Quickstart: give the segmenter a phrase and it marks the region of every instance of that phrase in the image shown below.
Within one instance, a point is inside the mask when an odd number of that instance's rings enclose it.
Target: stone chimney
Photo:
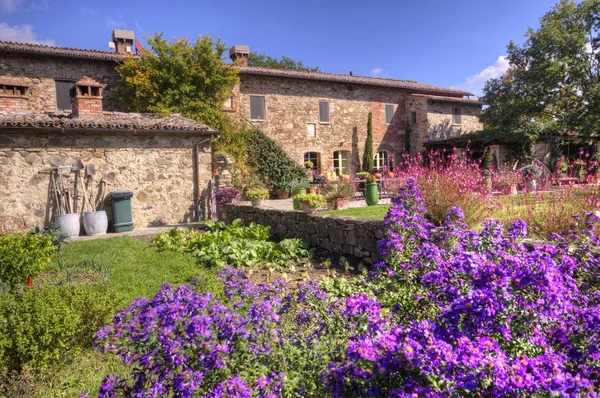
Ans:
[[[229,53],[231,60],[236,63],[240,67],[244,67],[248,66],[249,48],[248,46],[239,45],[235,45],[229,49]]]
[[[75,92],[72,101],[72,115],[80,117],[87,117],[102,116],[103,113],[102,96],[104,85],[84,75],[80,80],[76,82],[74,88]]]
[[[28,85],[18,78],[0,77],[0,111],[28,111]]]
[[[128,54],[133,54],[134,33],[133,31],[127,30],[118,29],[114,29],[112,33],[112,37],[115,48],[117,53]]]

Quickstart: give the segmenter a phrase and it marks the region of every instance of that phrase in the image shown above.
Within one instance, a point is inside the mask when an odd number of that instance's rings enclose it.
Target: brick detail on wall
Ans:
[[[5,188],[0,190],[0,232],[27,230],[37,226],[48,225],[53,218],[53,212],[48,195],[50,175],[39,172],[49,169],[51,161],[57,160],[62,164],[71,165],[79,158],[86,164],[95,164],[95,193],[102,175],[113,172],[116,176],[114,185],[108,187],[109,190],[129,190],[133,192],[132,207],[134,226],[140,227],[193,221],[195,215],[194,196],[194,148],[197,142],[204,141],[197,156],[200,204],[204,216],[208,215],[212,157],[210,144],[205,138],[188,135],[157,134],[153,135],[136,135],[117,133],[52,133],[12,132],[0,132],[0,187]],[[106,210],[111,220],[110,200],[106,201]]]
[[[0,95],[0,111],[27,111],[28,107],[28,99],[26,96],[4,95]]]
[[[103,109],[102,104],[102,97],[78,96],[73,99],[72,104],[72,114],[84,117],[97,116],[102,116]]]
[[[371,263],[381,260],[378,251],[378,241],[384,237],[384,223],[379,221],[331,215],[306,214],[298,211],[288,211],[253,207],[242,204],[227,204],[218,206],[217,214],[220,220],[227,222],[231,222],[236,219],[241,219],[247,223],[253,222],[271,227],[271,233],[278,238],[301,238],[312,246],[327,250],[335,254],[352,256]]]

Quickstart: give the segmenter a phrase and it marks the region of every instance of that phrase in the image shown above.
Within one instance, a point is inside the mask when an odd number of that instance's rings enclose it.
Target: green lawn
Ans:
[[[374,206],[369,206],[339,210],[332,210],[322,211],[318,214],[332,214],[353,217],[372,218],[370,219],[382,220],[389,209],[391,205],[378,205]]]
[[[38,283],[56,284],[60,283],[107,283],[125,306],[134,298],[142,296],[152,296],[163,283],[180,284],[199,277],[204,289],[220,295],[220,283],[217,278],[216,271],[198,267],[194,258],[186,253],[159,251],[150,243],[127,237],[79,242],[72,242],[65,245],[62,267],[55,261],[39,279]],[[116,356],[97,353],[91,347],[81,354],[74,362],[59,365],[39,376],[34,376],[33,384],[36,390],[32,395],[39,397],[76,397],[83,392],[89,392],[91,396],[95,396],[99,385],[106,374],[127,374],[129,370]],[[99,272],[92,272],[85,265],[85,258],[110,264],[105,282]]]

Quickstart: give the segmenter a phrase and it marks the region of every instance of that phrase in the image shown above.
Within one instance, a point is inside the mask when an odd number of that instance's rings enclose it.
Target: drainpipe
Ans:
[[[194,217],[194,221],[200,221],[201,217],[201,200],[200,177],[200,161],[199,159],[201,151],[201,146],[207,142],[211,142],[213,138],[212,134],[210,137],[200,141],[195,144],[194,149],[195,182],[194,191],[194,206],[195,212]],[[214,180],[212,166],[212,155],[211,158],[211,180],[210,184],[211,196],[211,215],[213,218],[215,213],[214,186]],[[212,154],[212,147],[211,149],[211,156]]]

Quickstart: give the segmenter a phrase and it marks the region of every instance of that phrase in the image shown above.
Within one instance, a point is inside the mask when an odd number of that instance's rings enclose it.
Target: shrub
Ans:
[[[297,201],[307,203],[312,208],[320,208],[326,206],[327,202],[324,196],[320,194],[298,194],[294,196]]]
[[[274,141],[258,130],[254,130],[249,136],[248,141],[248,158],[250,162],[265,186],[278,188],[289,193],[297,181],[306,180],[306,171],[303,167],[292,160]]]
[[[352,199],[355,194],[355,187],[353,183],[345,181],[334,181],[327,184],[324,188],[323,193],[328,203],[334,201],[338,199]]]
[[[81,350],[89,347],[98,328],[110,320],[117,307],[115,297],[103,286],[61,286],[30,290],[19,293],[8,293],[0,294],[0,367],[11,372],[19,372],[26,366],[35,371],[44,370],[54,363],[67,361],[79,354]]]
[[[241,198],[241,193],[239,189],[235,187],[219,187],[216,191],[215,196],[217,204],[226,204],[239,201]]]
[[[371,174],[368,172],[364,171],[362,172],[358,172],[355,174],[357,178],[361,179],[365,179]]]
[[[27,279],[36,277],[50,261],[52,255],[56,250],[53,244],[54,235],[49,234],[37,233],[16,233],[10,234],[0,235],[0,283],[6,285],[10,289],[14,290],[26,283]]]

